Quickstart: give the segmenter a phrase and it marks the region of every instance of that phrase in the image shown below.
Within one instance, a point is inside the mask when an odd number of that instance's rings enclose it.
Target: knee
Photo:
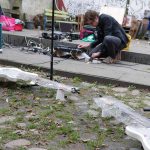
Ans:
[[[112,41],[112,36],[105,36],[104,38],[104,42],[109,43]]]

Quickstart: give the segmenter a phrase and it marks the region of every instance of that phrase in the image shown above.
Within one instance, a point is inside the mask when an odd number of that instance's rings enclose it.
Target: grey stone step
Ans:
[[[97,82],[111,84],[115,84],[123,86],[129,86],[133,85],[140,88],[145,88],[150,89],[150,66],[148,65],[139,64],[135,63],[123,62],[123,61],[116,64],[106,65],[108,64],[88,64],[84,62],[80,61],[77,61],[69,59],[54,58],[54,66],[55,74],[62,76],[71,77],[78,77],[86,81],[93,82]],[[4,50],[2,54],[0,54],[0,64],[7,65],[11,65],[19,67],[23,65],[27,67],[40,68],[44,70],[45,71],[50,72],[50,58],[49,56],[35,53],[36,54],[28,54],[21,52],[18,48],[8,49],[4,49]]]
[[[122,51],[122,61],[132,62],[136,63],[145,64],[150,64],[150,45],[147,41],[143,41],[133,40],[131,43],[130,50],[128,51]],[[25,30],[22,32],[3,32],[3,38],[5,42],[11,44],[11,45],[20,46],[26,46],[25,37],[27,37],[27,39],[32,39],[38,42],[40,42],[39,35],[38,36],[38,31],[30,30]],[[65,42],[55,41],[55,45],[60,44],[61,44],[69,46],[76,47],[82,41]],[[43,45],[47,47],[51,45],[51,41],[46,39],[41,39],[41,41],[43,44]]]

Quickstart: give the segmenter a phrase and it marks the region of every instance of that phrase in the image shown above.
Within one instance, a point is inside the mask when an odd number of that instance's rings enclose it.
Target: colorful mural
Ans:
[[[71,13],[73,15],[81,14],[85,13],[88,9],[97,10],[95,11],[100,11],[100,8],[103,6],[113,6],[122,7],[126,7],[126,1],[128,0],[83,0],[64,0],[65,6],[69,13]],[[133,15],[137,18],[142,18],[145,10],[150,9],[150,0],[130,0],[129,11],[129,15]]]
[[[146,10],[150,10],[150,0],[130,0],[131,2],[130,1],[129,14],[132,15],[133,15],[137,18],[142,18],[144,14],[145,9]]]

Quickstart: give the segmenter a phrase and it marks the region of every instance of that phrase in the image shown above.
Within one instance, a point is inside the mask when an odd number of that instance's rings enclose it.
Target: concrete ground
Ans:
[[[55,70],[57,74],[65,75],[66,76],[70,76],[75,77],[73,76],[83,77],[85,81],[86,80],[93,82],[100,82],[98,81],[112,83],[118,83],[123,85],[127,84],[129,87],[129,85],[133,85],[142,86],[148,88],[150,87],[150,77],[149,79],[150,73],[150,66],[148,65],[125,62],[122,61],[116,64],[114,64],[108,65],[103,63],[99,64],[88,64],[84,62],[80,61],[77,61],[69,59],[65,59],[55,58],[54,61],[54,70]],[[5,48],[2,54],[0,54],[0,60],[1,64],[6,64],[13,65],[13,63],[22,65],[21,64],[34,66],[43,68],[47,70],[49,70],[50,66],[50,57],[46,55],[34,53],[35,54],[31,54],[20,51],[21,48],[15,48],[9,49],[11,48]]]
[[[38,38],[42,35],[40,34],[44,31],[32,30],[24,30],[21,32],[11,32],[3,31],[3,38],[4,42],[10,44],[10,45],[21,46],[26,46],[25,37],[27,38],[27,42],[29,40],[33,40],[39,43],[40,42],[46,47],[50,47],[51,45],[51,40],[48,39]],[[150,64],[150,54],[149,50],[150,48],[150,44],[147,42],[149,41],[137,40],[132,40],[129,51],[122,51],[122,60],[125,61],[137,63],[144,64]],[[73,40],[72,42],[62,41],[57,41],[59,40],[53,42],[55,42],[55,45],[64,45],[72,47],[76,47],[78,44],[85,43],[80,40]]]
[[[11,32],[7,31],[3,31],[3,34],[18,35],[21,36],[33,37],[37,37],[38,38],[39,37],[39,33],[43,31],[38,32],[40,31],[36,30],[30,30],[24,29],[24,30],[20,32],[21,31],[13,31]]]
[[[81,61],[77,61],[69,59],[65,60],[66,59],[54,58],[54,69],[56,73],[65,76],[73,77],[78,76],[87,80],[91,82],[98,82],[117,83],[128,86],[133,85],[148,88],[150,87],[150,81],[149,77],[150,73],[150,53],[149,48],[150,50],[150,45],[148,41],[138,40],[132,40],[129,51],[122,51],[122,59],[123,61],[116,64],[109,65],[105,64],[88,64]],[[0,64],[7,64],[12,65],[17,64],[21,65],[22,64],[29,66],[40,67],[44,69],[49,70],[50,66],[50,60],[49,56],[47,56],[40,54],[27,54],[20,51],[18,47],[14,48],[5,48],[3,53],[0,56]],[[4,39],[5,43],[13,44],[17,46],[21,46],[26,43],[24,37],[32,38],[39,41],[38,39],[42,32],[37,30],[24,30],[21,32],[11,32],[3,31]],[[66,45],[70,45],[75,46],[83,41],[76,40],[78,41],[68,42],[55,41],[55,45],[56,44],[62,43]],[[41,40],[45,46],[50,46],[50,40]]]

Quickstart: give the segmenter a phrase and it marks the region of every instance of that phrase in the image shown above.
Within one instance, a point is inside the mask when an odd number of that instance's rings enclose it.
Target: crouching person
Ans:
[[[124,30],[118,22],[112,17],[108,15],[104,14],[102,14],[99,16],[97,12],[92,10],[90,10],[86,12],[84,18],[84,24],[89,25],[96,27],[97,33],[97,40],[91,44],[81,45],[77,46],[80,48],[85,48],[90,46],[92,50],[90,51],[89,56],[92,58],[90,59],[101,58],[105,58],[104,61],[106,63],[114,63],[122,58],[120,53],[122,49],[124,49],[127,45],[129,41],[127,36]]]

